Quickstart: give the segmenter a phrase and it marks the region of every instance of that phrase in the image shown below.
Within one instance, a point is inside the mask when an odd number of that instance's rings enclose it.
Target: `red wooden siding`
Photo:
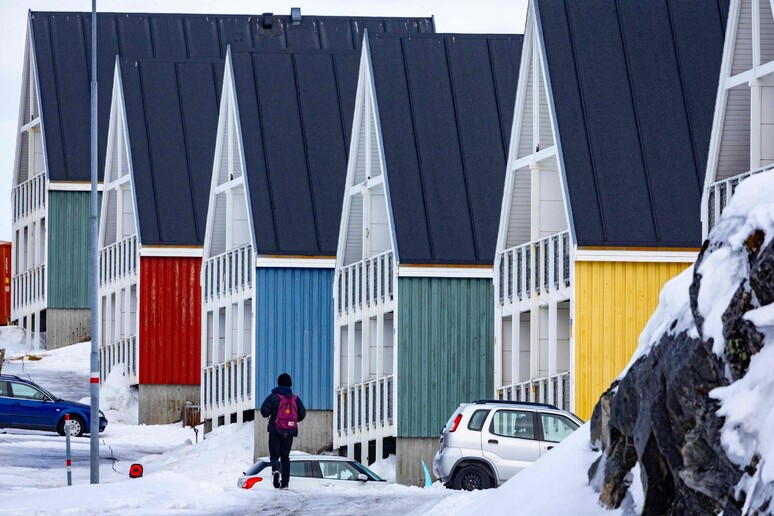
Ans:
[[[0,325],[8,325],[11,313],[11,272],[12,244],[9,242],[0,242]]]
[[[199,284],[201,258],[141,257],[139,284],[140,291],[139,308],[139,384],[200,384],[201,338],[201,291]]]

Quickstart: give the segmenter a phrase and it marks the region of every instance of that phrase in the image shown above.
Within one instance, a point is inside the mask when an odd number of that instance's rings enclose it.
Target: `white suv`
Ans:
[[[584,423],[577,416],[548,404],[494,400],[479,400],[472,403],[460,405],[441,432],[439,448],[433,462],[434,475],[450,488],[467,490],[484,489],[498,486],[537,460]]]

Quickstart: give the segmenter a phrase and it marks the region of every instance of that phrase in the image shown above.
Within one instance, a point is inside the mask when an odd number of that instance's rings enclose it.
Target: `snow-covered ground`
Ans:
[[[305,492],[287,491],[240,490],[236,486],[237,479],[252,463],[253,423],[247,423],[240,430],[234,425],[221,427],[196,444],[194,432],[179,425],[136,426],[136,403],[120,375],[112,374],[101,391],[101,407],[107,414],[109,426],[101,436],[101,485],[89,485],[89,437],[73,439],[74,486],[66,486],[65,439],[53,433],[13,430],[0,431],[0,514],[140,514],[166,514],[183,512],[187,514],[241,514],[252,512],[271,514],[371,514],[377,512],[396,514],[425,514],[443,501],[454,507],[473,495],[450,491],[439,485],[424,489],[395,485],[383,490],[341,490],[325,489]],[[8,349],[3,372],[29,378],[66,399],[88,402],[88,371],[90,343],[83,343],[57,350],[26,354],[18,330],[0,329],[0,347]],[[394,457],[375,464],[373,469],[386,478],[394,477]],[[129,466],[136,461],[144,465],[144,476],[139,479],[129,479]]]

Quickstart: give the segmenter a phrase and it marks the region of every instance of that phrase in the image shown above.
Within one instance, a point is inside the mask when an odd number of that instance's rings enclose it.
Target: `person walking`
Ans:
[[[293,438],[298,436],[298,422],[302,422],[306,415],[306,410],[301,399],[292,393],[292,380],[289,374],[283,373],[278,378],[277,385],[266,398],[261,406],[261,415],[265,418],[269,418],[267,429],[269,435],[268,443],[272,473],[272,481],[275,488],[287,489],[289,484],[290,470],[289,454],[292,448]]]

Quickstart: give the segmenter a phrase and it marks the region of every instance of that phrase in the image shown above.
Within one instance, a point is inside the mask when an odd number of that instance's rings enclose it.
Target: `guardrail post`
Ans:
[[[71,424],[70,419],[70,415],[66,413],[65,418],[65,423],[66,449],[66,455],[67,477],[67,485],[70,486],[72,485],[72,471],[71,448],[71,433],[70,428]]]

